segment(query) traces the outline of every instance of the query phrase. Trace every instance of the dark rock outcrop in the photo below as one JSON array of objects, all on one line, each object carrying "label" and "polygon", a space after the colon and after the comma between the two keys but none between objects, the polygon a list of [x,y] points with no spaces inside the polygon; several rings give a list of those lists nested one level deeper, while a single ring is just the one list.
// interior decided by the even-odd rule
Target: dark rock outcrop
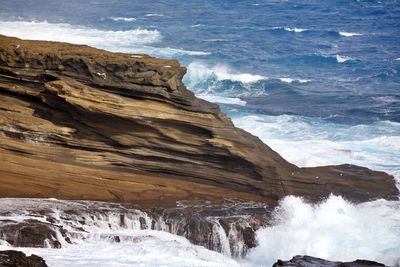
[{"label": "dark rock outcrop", "polygon": [[62,227],[55,225],[53,225],[49,222],[47,223],[32,219],[28,219],[21,222],[17,222],[10,220],[0,220],[0,238],[15,247],[45,247],[60,248],[61,246],[60,242],[57,239],[57,233],[64,233]]},{"label": "dark rock outcrop", "polygon": [[238,128],[220,111],[217,105],[199,99],[186,89],[181,80],[186,70],[173,60],[162,60],[143,55],[113,53],[84,46],[53,42],[29,41],[0,36],[0,160],[0,197],[53,197],[67,199],[86,199],[136,203],[149,206],[163,206],[174,205],[176,200],[193,199],[221,200],[228,198],[273,202],[288,194],[303,196],[314,201],[327,197],[331,193],[338,194],[357,202],[380,198],[394,199],[398,193],[392,176],[353,165],[332,166],[313,168],[300,168],[288,162],[257,138]]},{"label": "dark rock outcrop", "polygon": [[28,256],[26,255],[22,252],[10,250],[6,250],[8,251],[0,251],[0,267],[47,267],[47,265],[44,259],[40,257],[35,255]]},{"label": "dark rock outcrop", "polygon": [[273,264],[273,267],[330,267],[384,267],[385,265],[377,262],[365,260],[356,260],[352,262],[340,262],[330,261],[322,259],[309,256],[296,256],[291,259],[292,260],[286,261],[279,260]]}]

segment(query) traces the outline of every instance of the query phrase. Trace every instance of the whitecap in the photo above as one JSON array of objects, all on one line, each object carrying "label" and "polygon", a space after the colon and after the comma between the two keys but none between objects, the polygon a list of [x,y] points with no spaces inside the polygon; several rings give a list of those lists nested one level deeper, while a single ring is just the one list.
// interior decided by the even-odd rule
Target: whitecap
[{"label": "whitecap", "polygon": [[310,31],[310,29],[299,28],[293,27],[294,28],[290,27],[282,27],[278,26],[280,27],[273,27],[268,29],[277,30],[282,30],[290,32],[299,33],[307,31]]},{"label": "whitecap", "polygon": [[200,27],[205,25],[203,24],[193,24],[195,25],[191,25],[190,27],[195,28]]},{"label": "whitecap", "polygon": [[352,58],[347,56],[342,56],[338,54],[335,56],[337,62],[339,63],[343,63],[347,61],[352,60]]},{"label": "whitecap", "polygon": [[147,17],[162,17],[165,15],[158,13],[149,13],[144,15]]},{"label": "whitecap", "polygon": [[136,18],[130,17],[110,17],[111,20],[116,21],[120,21],[131,22],[136,21]]},{"label": "whitecap", "polygon": [[400,58],[396,58],[393,60],[397,61],[400,61]]},{"label": "whitecap", "polygon": [[242,100],[239,98],[226,97],[222,96],[212,95],[207,95],[201,94],[199,95],[195,95],[198,97],[213,103],[223,104],[227,104],[244,106],[247,104],[246,101]]},{"label": "whitecap", "polygon": [[283,82],[291,84],[292,83],[300,83],[302,84],[311,82],[313,80],[307,79],[298,79],[286,77],[282,77],[284,78],[276,78],[279,80]]},{"label": "whitecap", "polygon": [[211,55],[211,52],[201,51],[186,50],[182,49],[167,47],[159,48],[157,47],[143,46],[139,49],[144,53],[145,53],[161,57],[170,57],[178,55],[202,56],[206,56]]},{"label": "whitecap", "polygon": [[340,35],[344,37],[351,37],[356,36],[360,36],[363,34],[352,32],[350,32],[340,31],[339,34]]},{"label": "whitecap", "polygon": [[262,80],[269,79],[267,77],[259,75],[247,73],[239,73],[232,70],[229,66],[220,64],[211,67],[197,62],[192,62],[188,67],[188,71],[185,77],[188,82],[188,87],[195,87],[196,84],[201,83],[207,80],[214,78],[220,81],[227,80],[245,83],[253,83]]},{"label": "whitecap", "polygon": [[306,31],[308,31],[308,29],[296,28],[294,28],[284,27],[284,30],[291,32],[300,33]]}]

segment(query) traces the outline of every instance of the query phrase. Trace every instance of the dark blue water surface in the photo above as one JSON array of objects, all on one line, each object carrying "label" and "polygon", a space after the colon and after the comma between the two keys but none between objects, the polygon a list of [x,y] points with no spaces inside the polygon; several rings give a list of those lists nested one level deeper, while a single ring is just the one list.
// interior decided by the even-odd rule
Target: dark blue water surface
[{"label": "dark blue water surface", "polygon": [[[65,23],[73,27],[82,27],[106,31],[126,31],[139,28],[160,32],[160,40],[146,45],[145,51],[157,56],[177,58],[190,69],[185,81],[190,88],[201,95],[239,98],[247,103],[237,108],[245,112],[270,115],[290,114],[312,117],[318,117],[335,122],[349,124],[367,124],[382,120],[400,121],[400,1],[363,1],[359,0],[333,1],[310,0],[306,1],[263,1],[259,0],[243,1],[186,1],[166,0],[162,1],[102,0],[89,1],[75,0],[39,0],[31,1],[1,0],[0,21],[46,22],[50,24]],[[181,49],[185,51],[201,51],[205,53],[162,53],[163,48]],[[237,74],[247,74],[264,76],[250,81]],[[124,45],[124,51],[129,49],[129,43]]]}]

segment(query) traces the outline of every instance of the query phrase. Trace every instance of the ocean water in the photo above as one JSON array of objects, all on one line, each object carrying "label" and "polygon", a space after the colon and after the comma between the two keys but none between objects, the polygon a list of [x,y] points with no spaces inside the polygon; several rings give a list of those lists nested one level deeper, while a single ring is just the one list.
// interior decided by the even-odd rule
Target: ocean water
[{"label": "ocean water", "polygon": [[[179,59],[188,70],[184,78],[185,84],[201,98],[221,104],[222,110],[231,116],[235,125],[256,135],[291,162],[301,166],[316,166],[326,164],[352,163],[392,173],[400,183],[400,4],[398,0],[379,1],[348,0],[344,1],[312,0],[308,1],[280,0],[179,1],[171,0],[152,2],[126,0],[46,1],[0,0],[0,33],[30,39],[54,40],[91,45],[102,49],[132,53],[146,53],[158,57]],[[237,260],[196,247],[178,237],[155,232],[145,234],[155,237],[142,243],[128,246],[123,244],[107,245],[88,242],[56,251],[48,249],[34,249],[26,250],[42,255],[56,266],[100,266],[104,261],[110,266],[127,266],[131,263],[137,266],[231,266],[235,264],[247,266],[269,266],[278,258],[288,259],[297,254],[307,254],[335,260],[351,260],[358,258],[377,260],[392,265],[400,265],[400,202],[379,200],[359,205],[349,203],[339,197],[333,196],[316,207],[294,197],[285,198],[275,213],[275,226],[257,231],[259,245],[245,259]]]}]

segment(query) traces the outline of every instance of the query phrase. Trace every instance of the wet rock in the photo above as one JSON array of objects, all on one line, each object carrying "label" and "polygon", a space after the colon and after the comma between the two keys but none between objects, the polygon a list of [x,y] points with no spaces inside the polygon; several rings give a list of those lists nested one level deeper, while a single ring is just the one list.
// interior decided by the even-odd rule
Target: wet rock
[{"label": "wet rock", "polygon": [[[25,220],[24,222],[0,221],[0,235],[1,239],[5,240],[10,244],[16,247],[44,247],[61,248],[61,244],[57,239],[57,235],[54,229],[55,228],[61,228],[59,227],[48,223],[44,223],[36,220]],[[57,230],[61,232],[60,229]]]},{"label": "wet rock", "polygon": [[356,260],[352,262],[336,262],[308,256],[296,256],[291,259],[292,260],[286,261],[279,260],[273,264],[273,267],[330,267],[384,267],[385,265],[377,262],[365,260]]},{"label": "wet rock", "polygon": [[179,235],[184,236],[194,244],[203,246],[211,250],[217,251],[230,256],[237,257],[241,257],[245,255],[249,249],[256,246],[255,231],[269,223],[272,208],[261,203],[249,202],[228,201],[218,204],[201,201],[181,201],[176,208],[160,209],[153,209],[146,212],[155,218],[152,229],[167,231]]},{"label": "wet rock", "polygon": [[[256,245],[255,232],[259,228],[268,224],[273,208],[262,203],[233,201],[226,201],[222,203],[214,203],[207,201],[183,201],[173,208],[162,208],[139,210],[128,205],[101,202],[85,201],[71,201],[44,199],[0,199],[0,238],[13,246],[26,247],[56,247],[88,241],[88,242],[102,240],[109,242],[134,242],[138,238],[128,233],[149,229],[164,231],[185,237],[192,243],[236,258],[244,256],[248,250]],[[42,221],[31,219],[41,217]],[[18,221],[12,220],[18,217]]]},{"label": "wet rock", "polygon": [[0,267],[47,267],[46,261],[42,258],[38,256],[34,255],[28,256],[26,255],[22,252],[10,250],[6,250],[8,251],[0,251]]}]

